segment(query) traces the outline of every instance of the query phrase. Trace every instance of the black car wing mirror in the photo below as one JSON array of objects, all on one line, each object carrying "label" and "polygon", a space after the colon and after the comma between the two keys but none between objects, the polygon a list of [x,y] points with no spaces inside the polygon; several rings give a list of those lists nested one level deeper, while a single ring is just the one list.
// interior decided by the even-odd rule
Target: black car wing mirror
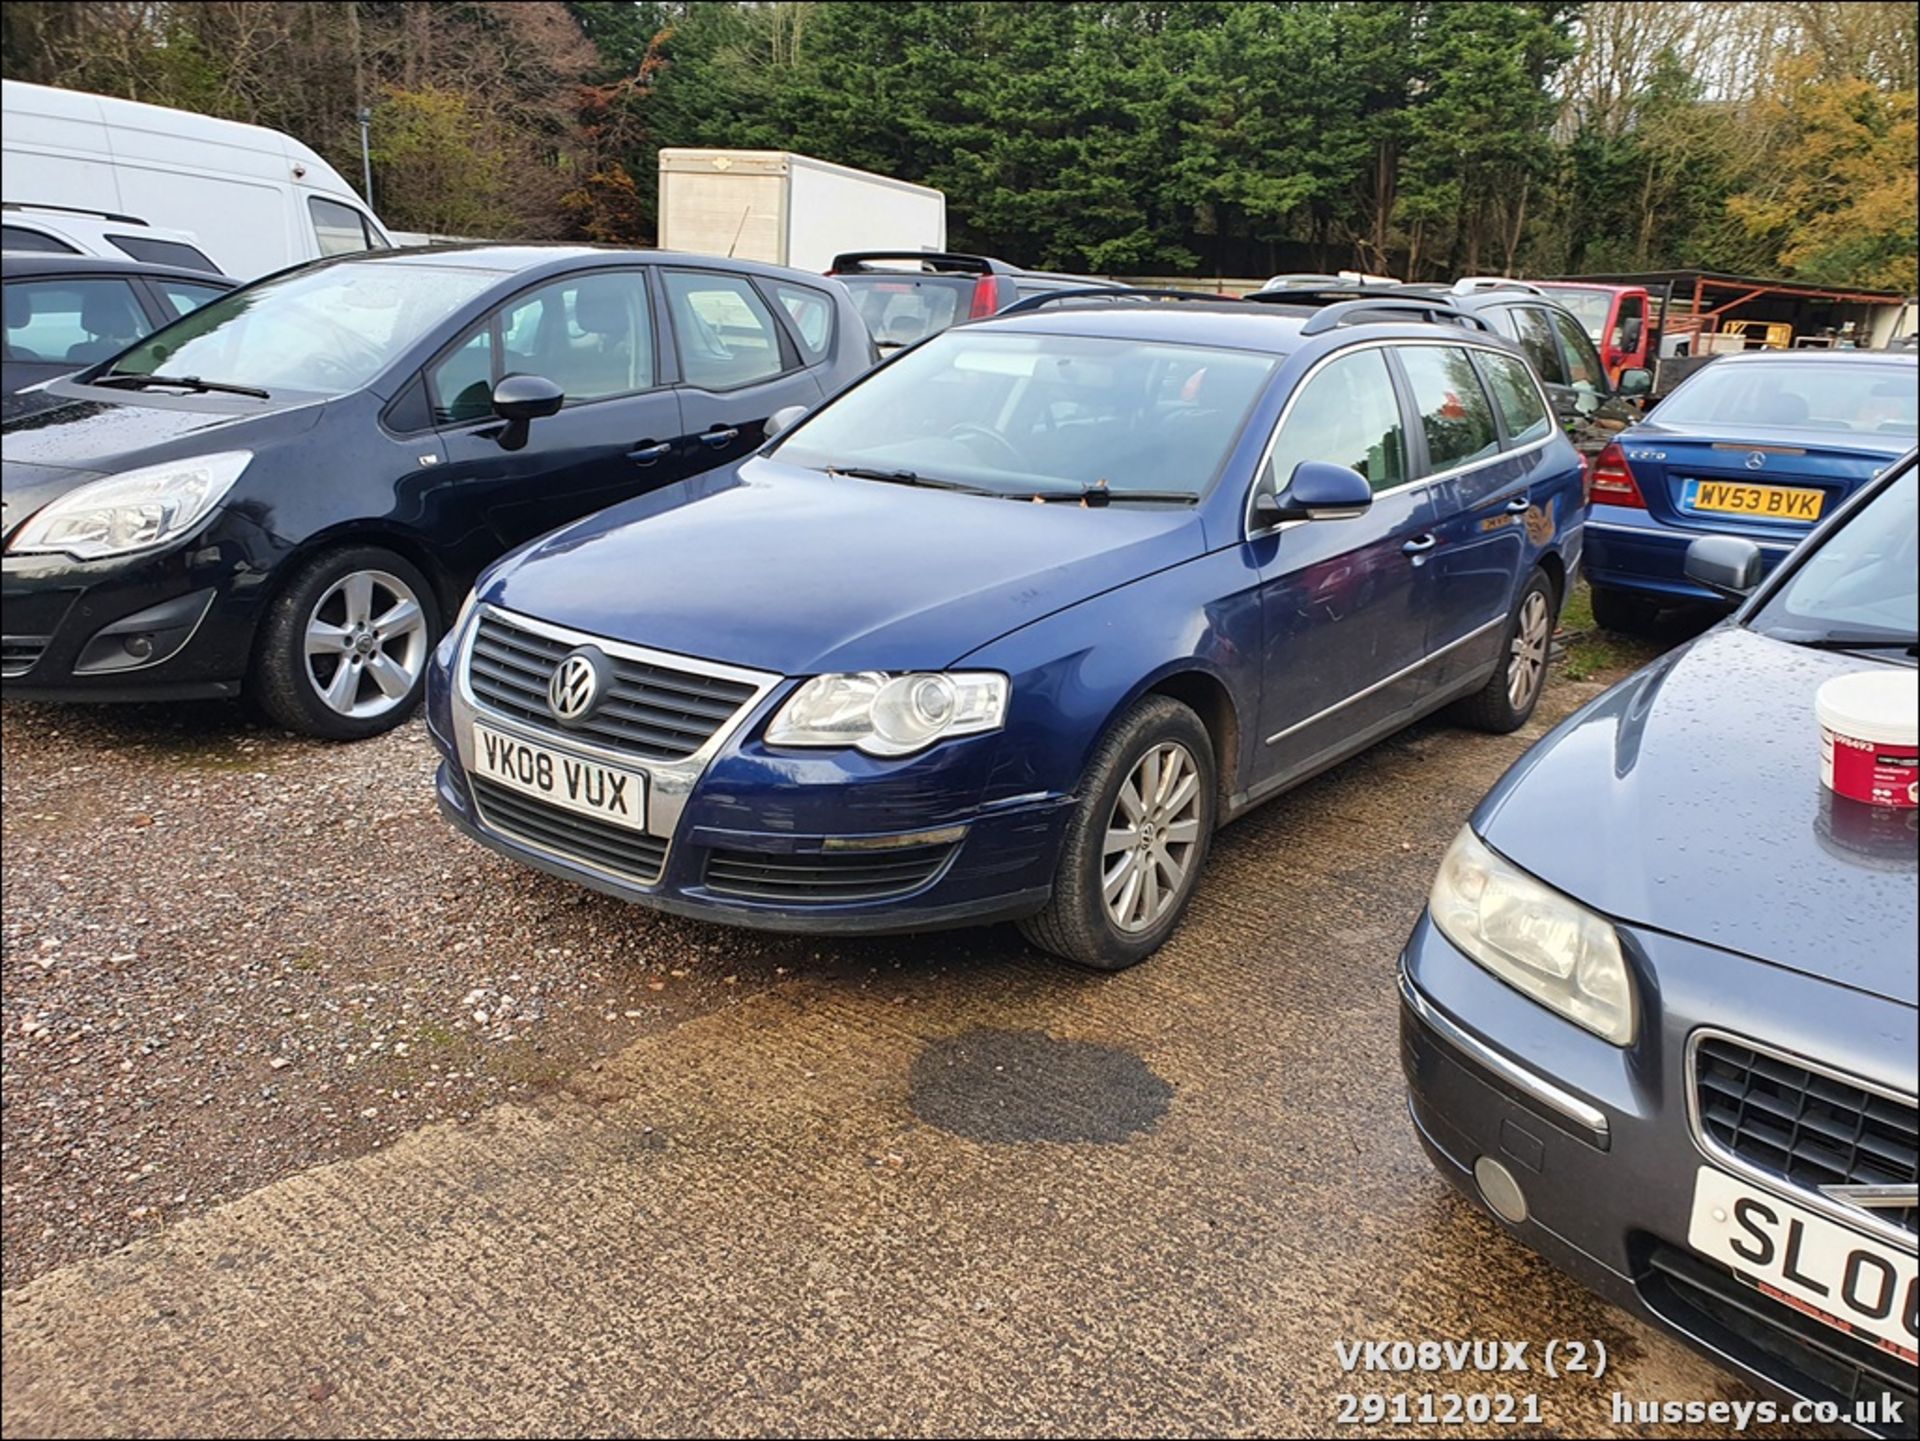
[{"label": "black car wing mirror", "polygon": [[494,414],[508,423],[496,435],[503,449],[517,450],[525,446],[529,433],[529,423],[534,419],[551,416],[562,408],[565,398],[562,388],[545,377],[532,374],[508,374],[492,390],[491,403]]},{"label": "black car wing mirror", "polygon": [[1616,389],[1616,394],[1622,398],[1631,399],[1647,396],[1652,391],[1653,377],[1651,370],[1645,367],[1629,367],[1621,371]]},{"label": "black car wing mirror", "polygon": [[1254,511],[1256,523],[1263,527],[1290,520],[1318,521],[1357,518],[1371,507],[1372,490],[1368,481],[1356,471],[1340,464],[1309,460],[1298,463],[1284,488],[1278,495],[1264,491],[1256,497]]},{"label": "black car wing mirror", "polygon": [[1759,583],[1762,577],[1763,556],[1758,546],[1749,540],[1728,536],[1705,536],[1692,541],[1685,554],[1683,569],[1687,578],[1730,599],[1744,599]]}]

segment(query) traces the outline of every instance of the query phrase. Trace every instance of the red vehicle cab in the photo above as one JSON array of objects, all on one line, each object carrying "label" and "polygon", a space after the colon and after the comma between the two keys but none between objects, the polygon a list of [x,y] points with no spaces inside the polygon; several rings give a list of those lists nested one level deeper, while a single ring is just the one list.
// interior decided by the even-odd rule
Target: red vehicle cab
[{"label": "red vehicle cab", "polygon": [[1550,297],[1572,312],[1599,348],[1606,374],[1617,386],[1622,370],[1638,367],[1649,367],[1653,336],[1651,295],[1644,287],[1575,282],[1536,282]]}]

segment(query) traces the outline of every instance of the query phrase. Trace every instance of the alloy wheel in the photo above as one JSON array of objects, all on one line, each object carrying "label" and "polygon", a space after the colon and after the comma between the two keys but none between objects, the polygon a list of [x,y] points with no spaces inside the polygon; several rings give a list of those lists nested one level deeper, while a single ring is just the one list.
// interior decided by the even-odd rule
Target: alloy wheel
[{"label": "alloy wheel", "polygon": [[1105,834],[1102,863],[1102,897],[1109,917],[1122,932],[1135,933],[1149,929],[1177,905],[1187,886],[1201,832],[1201,775],[1190,751],[1176,741],[1153,745],[1134,767],[1120,789]]},{"label": "alloy wheel", "polygon": [[304,639],[304,664],[309,681],[325,705],[340,715],[361,719],[376,717],[407,701],[426,663],[429,651],[427,619],[419,598],[405,581],[385,571],[354,571],[342,577],[325,591],[308,616]]},{"label": "alloy wheel", "polygon": [[1548,598],[1537,588],[1528,594],[1523,604],[1512,644],[1508,676],[1508,700],[1516,712],[1524,712],[1532,702],[1543,678],[1550,647],[1552,626]]}]

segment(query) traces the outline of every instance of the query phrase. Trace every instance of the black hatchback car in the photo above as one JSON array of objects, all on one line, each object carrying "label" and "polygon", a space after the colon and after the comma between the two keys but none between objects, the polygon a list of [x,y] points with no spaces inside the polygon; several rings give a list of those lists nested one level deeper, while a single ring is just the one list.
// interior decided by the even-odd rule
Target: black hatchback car
[{"label": "black hatchback car", "polygon": [[442,626],[482,566],[507,549],[617,501],[740,458],[757,446],[773,411],[816,404],[862,373],[874,358],[870,339],[844,288],[815,275],[747,262],[580,247],[483,245],[357,254],[273,275],[211,303],[113,358],[10,399],[4,429],[4,694],[77,701],[251,695],[278,724],[314,735],[349,740],[389,729],[411,710]]},{"label": "black hatchback car", "polygon": [[75,371],[120,352],[133,342],[235,288],[236,280],[176,266],[80,255],[6,253],[0,265],[5,301],[5,352],[0,377],[0,394],[10,395],[29,385]]}]

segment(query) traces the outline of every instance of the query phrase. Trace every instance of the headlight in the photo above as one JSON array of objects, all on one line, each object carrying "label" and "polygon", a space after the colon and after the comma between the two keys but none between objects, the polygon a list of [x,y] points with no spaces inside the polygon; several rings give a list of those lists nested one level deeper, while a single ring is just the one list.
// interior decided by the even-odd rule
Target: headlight
[{"label": "headlight", "polygon": [[867,672],[815,677],[801,686],[777,714],[766,735],[770,745],[806,747],[851,747],[873,756],[897,756],[912,753],[944,738],[993,730],[1003,725],[1009,692],[1008,677],[995,673],[914,673],[899,675]]},{"label": "headlight", "polygon": [[1572,1021],[1623,1047],[1633,1041],[1636,1025],[1634,991],[1616,931],[1608,921],[1504,861],[1481,842],[1470,827],[1463,827],[1447,851],[1430,894],[1430,913],[1436,926],[1460,949],[1499,978]]},{"label": "headlight", "polygon": [[23,525],[7,549],[17,553],[64,553],[83,560],[129,553],[162,545],[183,536],[218,504],[252,459],[251,451],[235,451],[194,457],[110,476],[83,486],[49,503]]}]

